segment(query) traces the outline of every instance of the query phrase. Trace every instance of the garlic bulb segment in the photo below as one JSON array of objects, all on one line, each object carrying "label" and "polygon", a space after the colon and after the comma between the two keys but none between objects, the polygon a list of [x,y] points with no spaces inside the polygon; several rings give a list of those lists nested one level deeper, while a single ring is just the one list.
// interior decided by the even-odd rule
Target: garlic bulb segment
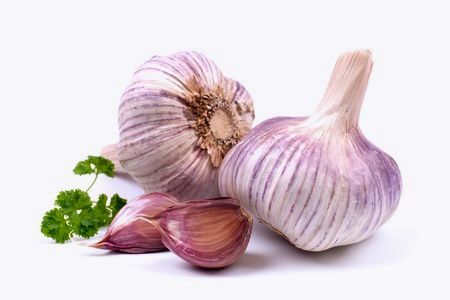
[{"label": "garlic bulb segment", "polygon": [[92,247],[129,253],[140,253],[160,251],[166,249],[161,240],[161,235],[157,229],[150,223],[144,219],[149,218],[154,216],[171,206],[180,202],[172,196],[162,193],[149,193],[138,197],[128,202],[118,213],[111,223],[105,235],[101,240],[94,244],[90,245]]},{"label": "garlic bulb segment", "polygon": [[252,218],[241,207],[236,199],[228,198],[219,198],[217,199],[188,201],[169,208],[151,220],[160,231],[164,245],[175,254],[192,264],[196,266],[207,268],[220,268],[228,266],[238,260],[243,254],[248,244],[250,238],[252,227]]},{"label": "garlic bulb segment", "polygon": [[379,227],[389,219],[398,205],[401,191],[401,176],[396,162],[388,155],[367,140],[358,126],[359,113],[373,63],[370,51],[361,50],[343,54],[337,61],[325,94],[317,110],[309,117],[280,117],[267,120],[256,127],[247,135],[246,139],[233,148],[226,157],[220,169],[219,184],[222,195],[238,198],[244,207],[276,232],[282,235],[298,248],[311,251],[321,251],[332,247],[355,243],[366,239]]},{"label": "garlic bulb segment", "polygon": [[[218,186],[218,169],[226,153],[245,136],[250,129],[254,118],[253,102],[248,92],[240,83],[224,76],[217,66],[205,56],[196,52],[181,52],[167,57],[155,56],[142,65],[134,74],[131,83],[123,95],[119,109],[119,119],[120,141],[117,147],[118,160],[123,169],[130,173],[141,187],[148,192],[160,191],[168,193],[181,200],[210,198],[220,196]],[[108,157],[114,157],[115,153],[109,153]]]}]

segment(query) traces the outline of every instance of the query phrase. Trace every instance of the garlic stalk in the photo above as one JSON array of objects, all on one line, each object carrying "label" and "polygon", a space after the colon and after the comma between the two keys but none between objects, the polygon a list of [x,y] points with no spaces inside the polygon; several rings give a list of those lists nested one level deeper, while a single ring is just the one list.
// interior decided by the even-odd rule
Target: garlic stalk
[{"label": "garlic stalk", "polygon": [[389,219],[397,207],[401,191],[401,179],[400,172],[394,160],[367,140],[362,133],[358,125],[359,114],[371,71],[373,62],[369,51],[354,51],[342,55],[337,61],[325,94],[317,110],[309,117],[279,117],[265,121],[251,131],[244,140],[231,150],[222,164],[219,177],[219,185],[222,195],[238,198],[246,208],[258,218],[299,248],[311,251],[321,251],[332,247],[359,242],[369,237],[375,230]]},{"label": "garlic stalk", "polygon": [[140,196],[130,201],[120,210],[111,223],[104,237],[99,241],[88,246],[101,249],[111,250],[129,253],[142,253],[159,251],[167,249],[161,241],[161,235],[156,227],[141,218],[146,217],[150,218],[160,213],[169,207],[179,203],[179,201],[172,196],[162,193],[148,193]]},{"label": "garlic stalk", "polygon": [[167,57],[155,56],[142,65],[134,74],[131,83],[122,96],[119,112],[120,143],[104,148],[103,154],[114,161],[130,174],[146,192],[166,192],[181,200],[220,197],[218,186],[218,168],[227,152],[244,137],[251,127],[254,117],[253,102],[245,88],[238,82],[224,76],[217,66],[202,54],[195,52],[181,52]]},{"label": "garlic stalk", "polygon": [[232,198],[217,198],[219,199],[197,200],[189,201],[170,207],[152,218],[147,218],[161,233],[162,240],[165,246],[174,253],[183,259],[196,266],[207,268],[220,268],[228,266],[235,262],[242,256],[246,249],[250,238],[252,227],[252,219],[244,210],[240,205],[238,201]]}]

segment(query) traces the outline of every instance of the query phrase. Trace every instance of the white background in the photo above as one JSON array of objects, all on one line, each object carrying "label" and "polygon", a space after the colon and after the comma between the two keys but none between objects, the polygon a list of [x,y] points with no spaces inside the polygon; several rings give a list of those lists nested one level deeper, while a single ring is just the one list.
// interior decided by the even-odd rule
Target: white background
[{"label": "white background", "polygon": [[[228,0],[222,2],[204,1],[123,1],[119,4],[108,1],[2,1],[0,5],[0,60],[1,196],[0,298],[5,299],[160,299],[174,298],[243,299],[280,298],[313,299],[410,299],[450,299],[448,288],[450,211],[449,183],[450,21],[450,8],[442,1],[372,1],[304,1],[245,2]],[[57,245],[40,234],[39,227],[43,213],[52,207],[53,200],[60,190],[86,186],[91,179],[72,176],[71,171],[75,163],[89,154],[96,154],[103,145],[117,141],[117,107],[119,98],[137,67],[154,54],[168,55],[181,50],[196,50],[204,53],[216,62],[227,76],[239,80],[250,92],[255,102],[256,124],[267,118],[282,115],[308,115],[319,102],[337,56],[341,53],[356,48],[372,48],[375,64],[360,118],[361,129],[369,139],[396,159],[402,172],[404,188],[399,208],[393,218],[365,242],[320,253],[307,253],[296,249],[257,223],[247,253],[235,265],[221,271],[203,271],[192,267],[169,252],[143,255],[112,254],[74,244]],[[130,199],[142,191],[128,180],[100,178],[92,194],[117,192]]]}]

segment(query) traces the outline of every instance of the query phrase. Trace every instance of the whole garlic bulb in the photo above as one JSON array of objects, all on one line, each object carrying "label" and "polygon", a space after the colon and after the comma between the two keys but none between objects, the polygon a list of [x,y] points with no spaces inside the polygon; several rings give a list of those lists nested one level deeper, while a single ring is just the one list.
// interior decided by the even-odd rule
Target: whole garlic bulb
[{"label": "whole garlic bulb", "polygon": [[355,51],[344,54],[338,59],[324,97],[315,113],[309,117],[281,117],[268,120],[254,128],[245,139],[231,150],[223,162],[219,177],[219,185],[222,195],[240,199],[243,205],[260,220],[282,235],[298,248],[311,251],[319,251],[337,246],[355,243],[367,238],[392,215],[398,204],[401,191],[401,179],[400,172],[394,160],[366,139],[358,126],[359,113],[373,64],[370,51]]},{"label": "whole garlic bulb", "polygon": [[203,55],[196,52],[181,52],[167,57],[155,56],[142,65],[134,74],[132,82],[123,95],[119,109],[119,119],[120,141],[117,145],[105,149],[104,154],[119,162],[121,167],[130,174],[146,192],[166,192],[181,200],[218,197],[220,194],[218,188],[218,169],[226,153],[245,136],[250,129],[254,118],[253,102],[248,92],[240,83],[224,76],[215,64]]}]

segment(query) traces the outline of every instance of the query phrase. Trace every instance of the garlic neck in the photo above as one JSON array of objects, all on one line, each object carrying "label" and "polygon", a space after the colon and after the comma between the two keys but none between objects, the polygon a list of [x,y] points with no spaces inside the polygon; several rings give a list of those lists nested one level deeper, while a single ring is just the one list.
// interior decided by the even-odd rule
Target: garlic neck
[{"label": "garlic neck", "polygon": [[370,50],[358,50],[346,53],[340,56],[335,66],[327,88],[321,102],[315,112],[311,116],[309,120],[321,126],[330,127],[334,130],[342,132],[348,132],[357,126],[361,107],[373,64]]}]

